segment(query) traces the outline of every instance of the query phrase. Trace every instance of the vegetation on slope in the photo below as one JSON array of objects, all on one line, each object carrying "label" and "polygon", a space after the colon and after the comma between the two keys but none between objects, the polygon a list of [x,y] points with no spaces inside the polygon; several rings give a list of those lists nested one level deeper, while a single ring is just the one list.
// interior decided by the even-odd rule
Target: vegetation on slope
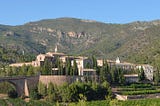
[{"label": "vegetation on slope", "polygon": [[159,43],[160,39],[159,34],[160,24],[159,20],[148,22],[135,22],[127,24],[109,24],[93,21],[84,20],[71,18],[59,18],[57,19],[42,20],[40,21],[27,23],[27,24],[19,26],[8,26],[0,25],[0,45],[4,48],[14,49],[21,54],[23,50],[26,53],[30,53],[34,54],[43,53],[47,51],[53,51],[56,44],[58,44],[59,51],[64,52],[70,54],[79,54],[88,56],[92,54],[102,58],[114,59],[118,56],[123,60],[138,63],[143,63],[154,64],[160,61],[159,59],[160,55],[159,49],[160,45]]}]

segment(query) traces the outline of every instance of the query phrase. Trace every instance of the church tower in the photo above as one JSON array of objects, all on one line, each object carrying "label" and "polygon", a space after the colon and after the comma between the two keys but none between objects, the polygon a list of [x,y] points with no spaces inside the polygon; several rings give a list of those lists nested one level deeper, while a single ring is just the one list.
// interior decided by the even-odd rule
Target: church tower
[{"label": "church tower", "polygon": [[55,48],[55,53],[57,53],[58,49],[57,44]]},{"label": "church tower", "polygon": [[116,59],[116,63],[120,63],[120,60],[118,56]]}]

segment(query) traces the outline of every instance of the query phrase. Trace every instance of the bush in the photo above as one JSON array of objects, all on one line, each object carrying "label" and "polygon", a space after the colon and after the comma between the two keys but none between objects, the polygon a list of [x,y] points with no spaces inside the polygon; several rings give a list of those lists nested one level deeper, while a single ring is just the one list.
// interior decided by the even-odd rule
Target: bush
[{"label": "bush", "polygon": [[36,100],[40,99],[41,97],[39,93],[38,92],[38,88],[36,87],[37,88],[32,88],[30,92],[30,98]]},{"label": "bush", "polygon": [[16,90],[10,90],[8,93],[8,97],[13,98],[17,98],[18,96],[18,94]]}]

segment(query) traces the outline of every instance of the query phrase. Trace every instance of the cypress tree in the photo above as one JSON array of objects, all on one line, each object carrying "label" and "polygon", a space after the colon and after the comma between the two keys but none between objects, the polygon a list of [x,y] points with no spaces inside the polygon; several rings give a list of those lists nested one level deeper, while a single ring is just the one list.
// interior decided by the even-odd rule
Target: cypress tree
[{"label": "cypress tree", "polygon": [[141,81],[145,80],[145,74],[143,68],[141,66],[141,68],[138,75],[139,79],[139,81]]},{"label": "cypress tree", "polygon": [[159,83],[160,79],[159,76],[160,78],[159,69],[157,69],[154,74],[154,82],[157,86]]},{"label": "cypress tree", "polygon": [[78,75],[78,69],[77,64],[75,59],[73,62],[73,69],[72,67],[73,71],[73,75]]},{"label": "cypress tree", "polygon": [[71,62],[68,58],[65,65],[67,66],[65,66],[66,70],[66,75],[71,75],[72,71],[71,73],[72,69],[71,68]]},{"label": "cypress tree", "polygon": [[42,67],[42,75],[51,75],[52,67],[52,65],[50,61],[49,60],[45,60],[44,65]]}]

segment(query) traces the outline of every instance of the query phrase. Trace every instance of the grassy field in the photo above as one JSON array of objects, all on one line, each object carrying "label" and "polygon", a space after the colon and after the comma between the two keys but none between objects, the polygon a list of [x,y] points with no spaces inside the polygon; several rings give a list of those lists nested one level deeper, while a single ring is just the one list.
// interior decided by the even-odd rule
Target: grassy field
[{"label": "grassy field", "polygon": [[78,103],[68,103],[70,104],[66,103],[68,104],[64,103],[66,104],[60,103],[51,103],[42,101],[38,101],[32,100],[28,102],[23,101],[25,100],[19,99],[0,99],[0,106],[67,106],[65,105],[70,106],[160,106],[160,99],[150,99],[136,100],[120,101],[116,100],[112,100],[108,101],[110,100],[95,101],[91,101],[87,102],[83,101],[79,101]]}]

